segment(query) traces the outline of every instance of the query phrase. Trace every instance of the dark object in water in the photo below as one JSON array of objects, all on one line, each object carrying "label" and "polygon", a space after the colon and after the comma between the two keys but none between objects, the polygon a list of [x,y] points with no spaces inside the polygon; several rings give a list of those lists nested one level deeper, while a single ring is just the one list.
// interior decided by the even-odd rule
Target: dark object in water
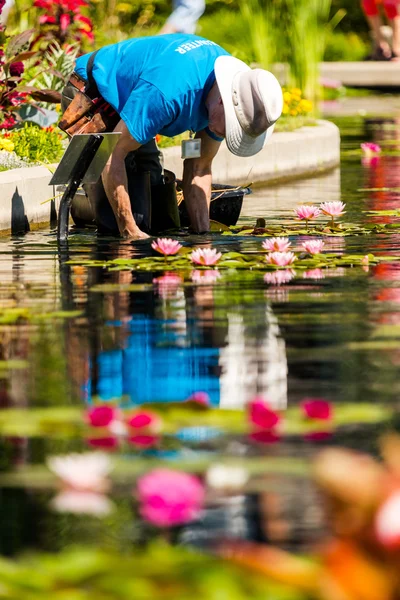
[{"label": "dark object in water", "polygon": [[[238,187],[222,184],[213,184],[210,208],[210,219],[228,226],[236,225],[241,211],[244,196],[251,193],[250,187]],[[187,211],[184,200],[179,207],[181,226],[186,227],[190,225],[189,217]]]},{"label": "dark object in water", "polygon": [[[179,218],[181,227],[188,227],[190,223],[184,200],[179,206],[179,216],[175,196],[175,183],[168,182],[161,191],[152,186],[151,233],[157,234],[168,229],[179,227]],[[237,187],[221,184],[213,184],[210,211],[210,219],[228,226],[235,225],[240,215],[244,195],[251,193],[251,189],[247,187]],[[71,215],[75,224],[79,227],[94,225],[94,213],[86,194],[82,191],[76,194],[72,202]],[[167,191],[167,197],[164,196]]]}]

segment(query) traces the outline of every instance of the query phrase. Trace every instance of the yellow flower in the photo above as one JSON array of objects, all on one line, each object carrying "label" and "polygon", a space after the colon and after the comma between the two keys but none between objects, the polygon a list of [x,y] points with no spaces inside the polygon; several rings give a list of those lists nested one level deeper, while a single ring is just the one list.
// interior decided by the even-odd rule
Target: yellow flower
[{"label": "yellow flower", "polygon": [[300,103],[300,109],[304,112],[308,112],[312,111],[313,107],[313,105],[311,101],[304,99],[302,99]]},{"label": "yellow flower", "polygon": [[289,108],[287,104],[284,104],[282,111],[282,115],[283,114],[285,115],[289,113]]},{"label": "yellow flower", "polygon": [[299,115],[298,114],[298,111],[293,109],[291,110],[290,111],[290,115],[295,116]]},{"label": "yellow flower", "polygon": [[288,103],[290,103],[290,102],[292,98],[292,94],[291,96],[290,92],[285,91],[283,95],[284,101]]},{"label": "yellow flower", "polygon": [[14,144],[10,139],[4,138],[0,138],[0,150],[6,150],[4,151],[12,152],[14,149]]},{"label": "yellow flower", "polygon": [[302,92],[299,88],[292,88],[291,91],[292,95],[300,96],[301,98]]}]

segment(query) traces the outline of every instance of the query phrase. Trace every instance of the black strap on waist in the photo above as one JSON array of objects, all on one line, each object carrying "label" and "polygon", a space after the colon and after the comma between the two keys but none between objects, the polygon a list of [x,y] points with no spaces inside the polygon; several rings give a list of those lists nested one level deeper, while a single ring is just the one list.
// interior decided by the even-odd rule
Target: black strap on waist
[{"label": "black strap on waist", "polygon": [[93,70],[94,60],[98,50],[97,50],[91,54],[88,60],[87,65],[87,84],[85,88],[85,93],[91,98],[96,98],[100,96],[98,88],[95,80],[93,76]]}]

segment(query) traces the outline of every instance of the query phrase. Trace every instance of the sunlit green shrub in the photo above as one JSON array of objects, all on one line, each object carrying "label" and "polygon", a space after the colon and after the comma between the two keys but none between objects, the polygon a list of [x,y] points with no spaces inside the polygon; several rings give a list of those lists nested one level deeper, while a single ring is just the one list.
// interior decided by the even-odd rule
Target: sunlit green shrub
[{"label": "sunlit green shrub", "polygon": [[61,157],[64,149],[62,143],[60,134],[51,127],[44,129],[32,124],[26,123],[23,128],[11,132],[10,138],[14,146],[14,152],[21,158],[27,159],[32,162],[39,162],[50,163],[58,161]]}]

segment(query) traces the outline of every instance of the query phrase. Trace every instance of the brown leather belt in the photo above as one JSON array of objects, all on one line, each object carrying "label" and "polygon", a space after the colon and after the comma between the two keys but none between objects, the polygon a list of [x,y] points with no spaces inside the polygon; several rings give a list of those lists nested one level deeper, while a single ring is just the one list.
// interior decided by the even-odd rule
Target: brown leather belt
[{"label": "brown leather belt", "polygon": [[84,92],[85,86],[87,85],[87,81],[84,80],[84,79],[74,72],[70,75],[69,84],[73,85],[75,88],[82,92]]}]

